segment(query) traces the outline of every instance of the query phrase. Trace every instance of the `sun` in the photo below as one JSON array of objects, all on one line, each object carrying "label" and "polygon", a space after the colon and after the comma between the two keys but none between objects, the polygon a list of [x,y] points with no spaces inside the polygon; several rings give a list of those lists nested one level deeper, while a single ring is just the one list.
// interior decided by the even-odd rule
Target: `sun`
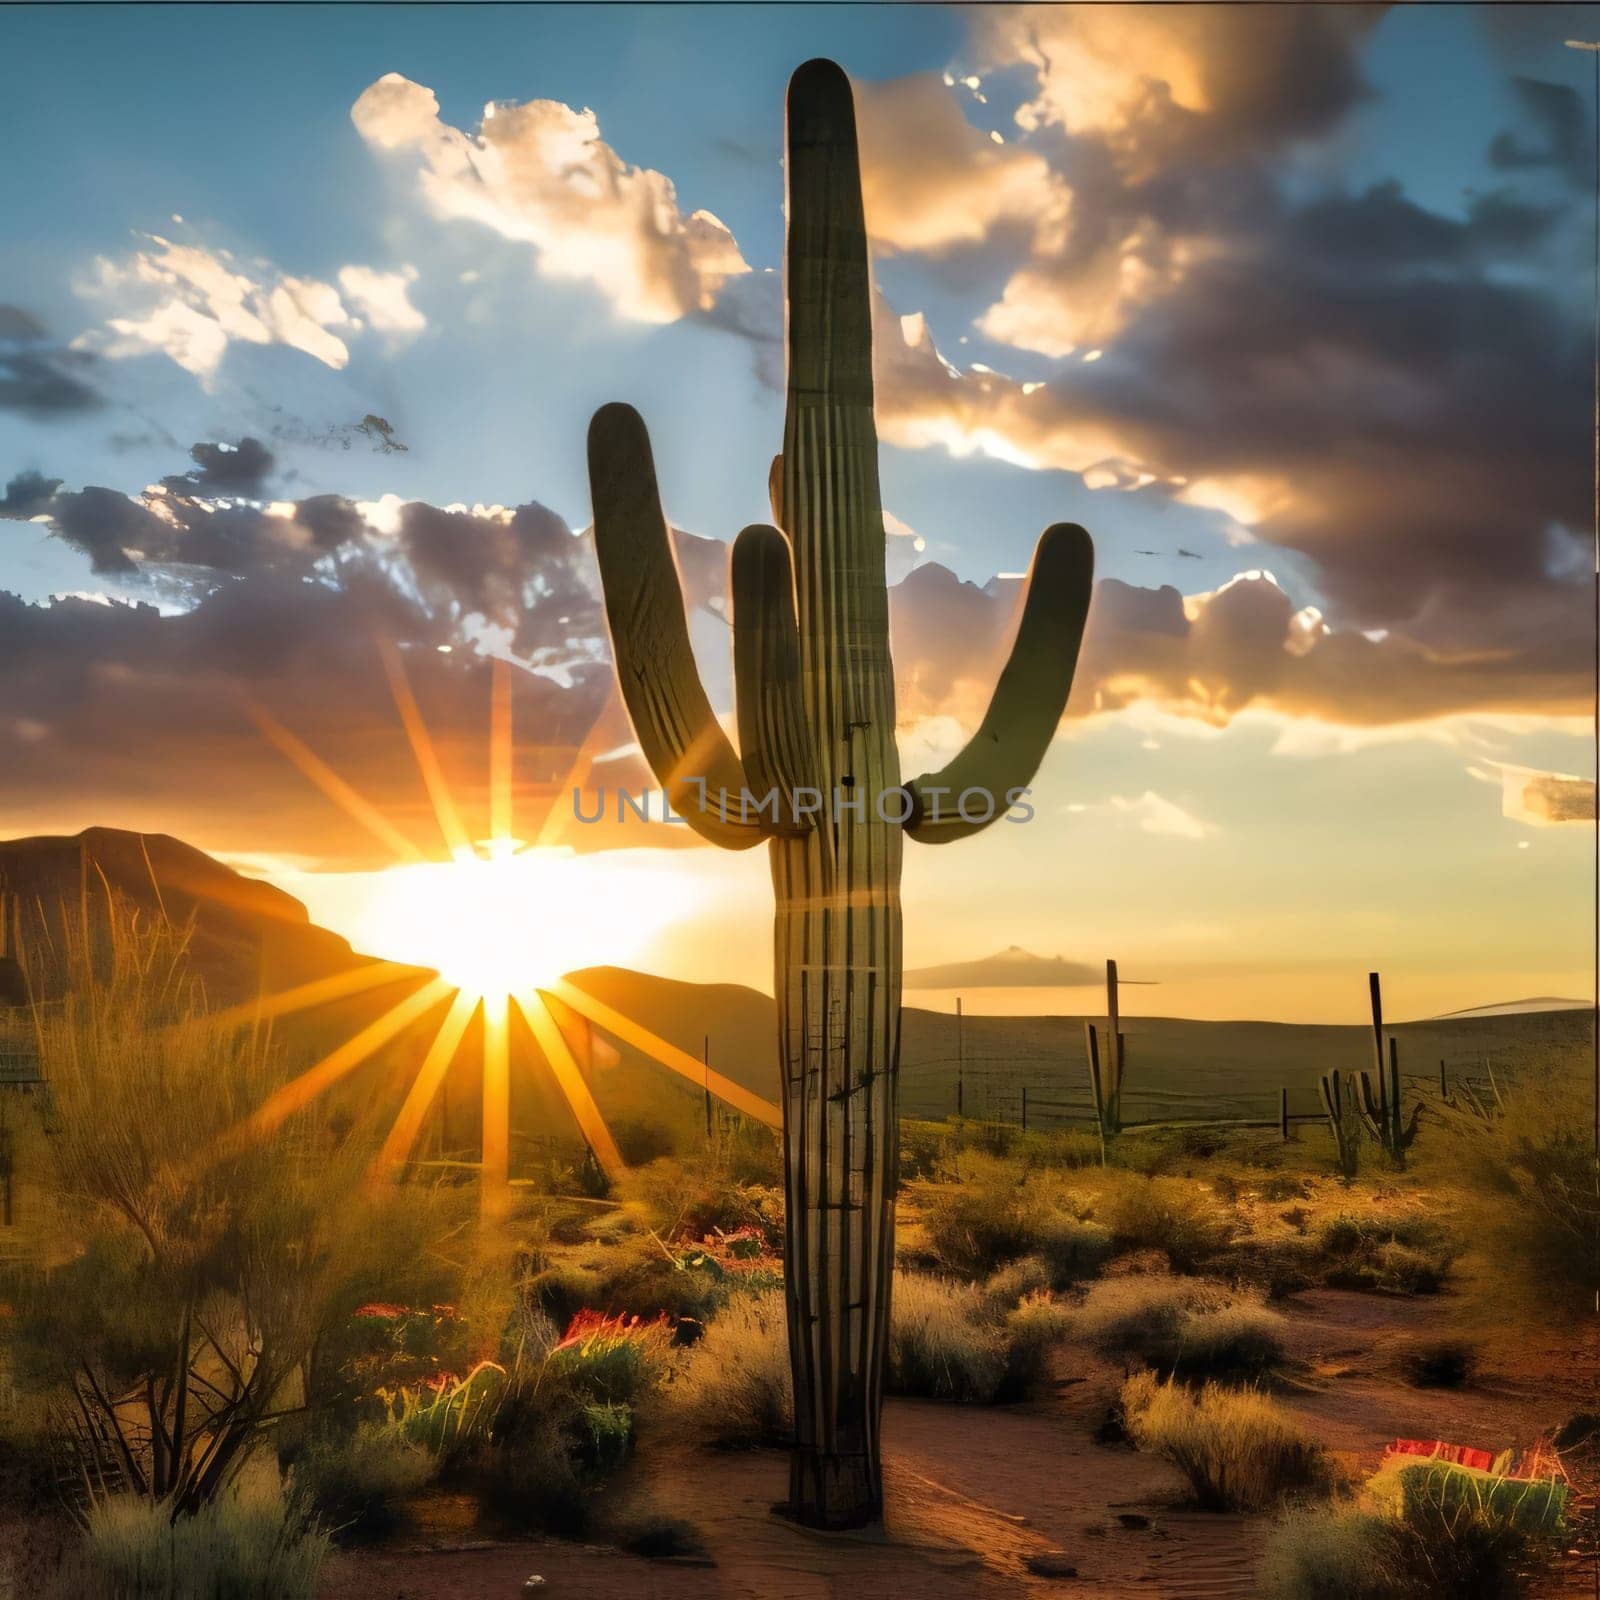
[{"label": "sun", "polygon": [[[594,1159],[609,1178],[621,1172],[624,1162],[592,1093],[596,1028],[629,1045],[755,1121],[779,1128],[782,1110],[591,995],[567,976],[585,967],[632,962],[676,920],[692,912],[702,890],[689,875],[638,850],[583,854],[544,843],[558,814],[553,803],[531,844],[514,838],[510,676],[505,660],[491,663],[488,839],[474,843],[448,786],[396,649],[383,647],[383,663],[446,849],[434,860],[336,770],[260,706],[249,707],[262,734],[334,803],[384,846],[393,863],[374,872],[310,875],[302,880],[308,909],[375,961],[237,1006],[223,1016],[242,1027],[403,982],[409,992],[264,1101],[228,1137],[261,1139],[404,1033],[429,1029],[427,1049],[370,1171],[374,1182],[402,1174],[433,1101],[457,1060],[475,1017],[482,1013],[481,1205],[486,1222],[504,1216],[512,1182],[512,1012],[520,1015]],[[583,751],[554,794],[562,797],[579,774]]]},{"label": "sun", "polygon": [[569,972],[596,965],[627,964],[699,901],[698,888],[687,874],[578,854],[564,847],[523,847],[509,838],[459,854],[449,861],[399,864],[367,876],[366,902],[341,920],[341,929],[365,953],[435,970],[452,986],[475,996],[497,998],[546,987]]}]

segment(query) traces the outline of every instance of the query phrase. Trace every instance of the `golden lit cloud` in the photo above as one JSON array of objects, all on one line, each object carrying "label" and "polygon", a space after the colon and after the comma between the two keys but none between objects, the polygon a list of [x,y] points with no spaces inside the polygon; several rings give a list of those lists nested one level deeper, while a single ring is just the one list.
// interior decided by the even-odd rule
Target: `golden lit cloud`
[{"label": "golden lit cloud", "polygon": [[725,280],[749,270],[729,230],[708,211],[681,212],[672,180],[656,170],[631,166],[601,139],[596,114],[551,100],[489,104],[475,134],[443,123],[433,91],[394,72],[369,85],[351,108],[352,122],[372,147],[417,157],[420,192],[431,211],[439,218],[477,222],[506,238],[530,244],[539,252],[539,269],[548,276],[591,281],[609,297],[621,315],[644,322],[667,322],[710,307]]}]

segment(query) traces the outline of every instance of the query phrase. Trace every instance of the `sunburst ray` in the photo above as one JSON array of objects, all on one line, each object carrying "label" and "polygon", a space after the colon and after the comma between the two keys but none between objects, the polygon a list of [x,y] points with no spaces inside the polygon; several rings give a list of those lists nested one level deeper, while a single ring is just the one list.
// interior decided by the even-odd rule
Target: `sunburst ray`
[{"label": "sunburst ray", "polygon": [[451,985],[435,976],[290,1082],[279,1089],[232,1130],[225,1143],[263,1138],[277,1130],[288,1118],[323,1093],[452,994]]},{"label": "sunburst ray", "polygon": [[370,1178],[375,1181],[395,1174],[411,1153],[424,1120],[459,1049],[463,1037],[479,1004],[478,996],[457,990],[402,1105],[399,1113],[370,1169]]},{"label": "sunburst ray", "polygon": [[525,1018],[572,1112],[582,1134],[607,1178],[615,1180],[625,1168],[625,1164],[578,1065],[540,994],[535,990],[516,996],[518,1006]]},{"label": "sunburst ray", "polygon": [[481,1183],[481,1206],[485,1215],[495,1214],[503,1207],[509,1182],[510,1094],[509,1069],[509,998],[503,995],[484,996],[484,1038],[482,1084]]},{"label": "sunburst ray", "polygon": [[421,975],[416,967],[394,962],[374,962],[368,965],[306,983],[211,1013],[210,1021],[224,1026],[240,1023],[250,1024],[321,1005]]},{"label": "sunburst ray", "polygon": [[503,658],[495,657],[491,667],[490,761],[490,850],[507,850],[512,837],[513,809],[513,785],[512,704],[509,665]]},{"label": "sunburst ray", "polygon": [[263,708],[252,702],[247,708],[265,737],[308,778],[355,821],[370,832],[402,860],[420,862],[426,859],[422,851],[386,818],[381,811],[357,791],[295,735],[279,723]]},{"label": "sunburst ray", "polygon": [[633,1046],[698,1087],[706,1089],[739,1112],[772,1127],[782,1128],[782,1108],[709,1068],[707,1064],[665,1040],[627,1016],[586,993],[566,978],[546,985],[556,997],[616,1037]]},{"label": "sunburst ray", "polygon": [[452,796],[434,745],[413,693],[401,654],[391,641],[380,641],[380,655],[393,697],[447,848],[455,858],[472,852],[472,842]]}]

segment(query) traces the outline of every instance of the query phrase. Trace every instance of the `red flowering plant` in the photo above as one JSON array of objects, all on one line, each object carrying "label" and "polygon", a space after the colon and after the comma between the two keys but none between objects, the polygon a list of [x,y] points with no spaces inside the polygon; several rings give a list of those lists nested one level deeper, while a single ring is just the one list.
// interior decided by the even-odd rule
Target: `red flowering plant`
[{"label": "red flowering plant", "polygon": [[673,1337],[672,1324],[665,1312],[649,1320],[624,1314],[610,1315],[586,1309],[573,1316],[563,1337],[551,1350],[546,1364],[553,1375],[566,1379],[594,1401],[606,1404],[630,1404],[655,1377]]}]

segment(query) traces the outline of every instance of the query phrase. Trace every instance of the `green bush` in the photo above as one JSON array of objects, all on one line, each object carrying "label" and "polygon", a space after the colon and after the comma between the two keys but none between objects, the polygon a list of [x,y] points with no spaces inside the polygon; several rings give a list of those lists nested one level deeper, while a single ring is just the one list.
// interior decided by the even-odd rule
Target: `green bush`
[{"label": "green bush", "polygon": [[83,1545],[60,1575],[59,1600],[258,1600],[313,1600],[330,1541],[289,1503],[276,1476],[252,1475],[190,1516],[171,1519],[170,1507],[130,1496],[109,1497],[91,1508]]},{"label": "green bush", "polygon": [[322,1525],[338,1538],[370,1538],[388,1532],[403,1520],[403,1501],[430,1481],[438,1467],[433,1455],[409,1440],[395,1425],[359,1424],[349,1433],[314,1436],[293,1460],[292,1480],[296,1493],[308,1502]]},{"label": "green bush", "polygon": [[1126,1380],[1121,1398],[1127,1432],[1139,1449],[1165,1456],[1186,1475],[1197,1503],[1204,1509],[1262,1511],[1299,1493],[1325,1489],[1332,1478],[1327,1455],[1277,1403],[1257,1391],[1232,1389],[1209,1383],[1196,1391],[1142,1372]]},{"label": "green bush", "polygon": [[1553,1482],[1515,1480],[1438,1461],[1406,1462],[1393,1460],[1369,1482],[1363,1508],[1331,1507],[1290,1517],[1271,1536],[1260,1571],[1263,1600],[1506,1600],[1522,1591],[1524,1577],[1562,1548],[1567,1489]]}]

